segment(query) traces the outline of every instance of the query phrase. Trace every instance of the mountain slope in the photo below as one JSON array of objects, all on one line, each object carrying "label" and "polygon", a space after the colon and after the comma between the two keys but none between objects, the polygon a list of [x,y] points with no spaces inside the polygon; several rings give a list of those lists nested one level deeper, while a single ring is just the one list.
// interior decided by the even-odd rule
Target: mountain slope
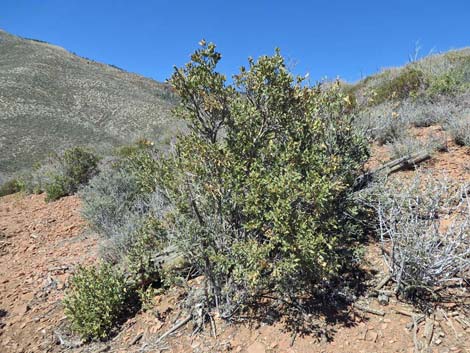
[{"label": "mountain slope", "polygon": [[95,62],[75,55],[62,48],[39,41],[20,38],[0,30],[0,182],[12,173],[29,167],[52,151],[61,149],[67,146],[81,144],[92,145],[101,149],[123,143],[141,137],[161,139],[170,126],[169,121],[170,112],[175,100],[169,86],[135,74],[129,73],[115,67]]}]

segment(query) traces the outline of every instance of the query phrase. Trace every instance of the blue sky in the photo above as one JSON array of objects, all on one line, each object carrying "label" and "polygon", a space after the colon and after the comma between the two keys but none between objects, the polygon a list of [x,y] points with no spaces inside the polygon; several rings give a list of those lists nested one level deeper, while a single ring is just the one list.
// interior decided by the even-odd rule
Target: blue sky
[{"label": "blue sky", "polygon": [[44,40],[61,46],[80,55],[117,66],[162,81],[171,75],[173,65],[183,65],[202,38],[216,43],[223,56],[220,71],[230,75],[237,72],[239,67],[246,64],[246,57],[273,53],[274,47],[280,47],[297,74],[309,73],[313,80],[339,76],[352,82],[383,67],[403,65],[415,49],[415,44],[418,40],[422,55],[470,45],[470,0],[425,1],[417,0],[404,1],[358,0],[299,1],[255,0],[248,1],[200,0],[187,1],[171,0],[140,1],[104,0],[0,0],[0,28],[17,35]]}]

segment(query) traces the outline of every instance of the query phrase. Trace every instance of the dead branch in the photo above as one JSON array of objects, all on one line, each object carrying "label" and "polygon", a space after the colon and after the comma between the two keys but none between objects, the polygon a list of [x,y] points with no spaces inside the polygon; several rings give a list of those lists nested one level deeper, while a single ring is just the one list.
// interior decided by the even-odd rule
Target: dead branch
[{"label": "dead branch", "polygon": [[383,311],[371,308],[357,303],[354,303],[353,306],[355,308],[362,311],[376,315],[383,316],[385,315],[385,312]]},{"label": "dead branch", "polygon": [[191,320],[192,316],[192,314],[189,315],[178,323],[176,324],[161,336],[160,335],[159,339],[154,343],[157,344],[170,335],[182,327]]}]

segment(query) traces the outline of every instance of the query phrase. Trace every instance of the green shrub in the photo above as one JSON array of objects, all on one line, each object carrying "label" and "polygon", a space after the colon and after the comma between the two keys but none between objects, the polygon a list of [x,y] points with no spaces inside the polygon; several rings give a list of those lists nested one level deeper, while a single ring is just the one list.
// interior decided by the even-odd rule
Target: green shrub
[{"label": "green shrub", "polygon": [[70,179],[70,193],[76,192],[79,186],[87,183],[96,172],[99,159],[92,151],[79,147],[74,147],[65,151],[61,160],[64,167],[64,175]]},{"label": "green shrub", "polygon": [[59,175],[55,175],[49,183],[45,187],[46,198],[46,202],[53,201],[68,195],[72,193],[73,184],[73,180],[67,176]]},{"label": "green shrub", "polygon": [[21,191],[21,183],[18,179],[13,179],[6,182],[0,186],[0,197],[12,194]]},{"label": "green shrub", "polygon": [[240,74],[234,77],[234,84],[227,84],[225,77],[214,70],[221,57],[214,45],[202,43],[203,47],[192,55],[192,61],[183,68],[175,70],[171,82],[181,99],[181,104],[175,113],[189,123],[190,133],[179,138],[174,154],[161,163],[159,182],[175,208],[170,229],[171,235],[192,266],[206,276],[208,302],[227,312],[267,291],[290,301],[311,293],[321,283],[336,276],[350,262],[359,229],[353,220],[357,210],[350,197],[354,182],[368,156],[367,141],[354,128],[350,105],[338,85],[306,87],[301,79],[290,74],[279,51],[272,57],[264,56],[257,61],[250,59],[248,68],[242,68]]},{"label": "green shrub", "polygon": [[52,201],[64,196],[73,194],[77,191],[79,187],[87,183],[89,179],[96,174],[99,159],[93,152],[81,147],[74,147],[67,150],[61,155],[56,154],[51,156],[44,162],[35,167],[33,171],[22,178],[22,184],[26,192],[33,193],[39,193],[46,192],[46,201]]},{"label": "green shrub", "polygon": [[401,100],[418,95],[422,87],[427,85],[423,72],[418,69],[410,67],[406,67],[395,77],[387,80],[375,88],[375,96],[373,100],[373,104],[376,105],[389,100]]},{"label": "green shrub", "polygon": [[150,193],[156,190],[156,174],[158,173],[156,157],[152,145],[144,145],[129,153],[127,157],[122,160],[124,170],[125,169],[135,177],[139,188],[142,193]]},{"label": "green shrub", "polygon": [[155,262],[154,256],[162,250],[166,237],[166,230],[158,220],[152,216],[148,216],[140,227],[131,237],[129,244],[126,250],[125,269],[129,274],[132,282],[136,287],[145,288],[162,280],[161,276],[160,265]]},{"label": "green shrub", "polygon": [[126,283],[124,275],[107,264],[103,264],[98,267],[80,267],[71,280],[71,287],[66,293],[64,300],[65,312],[66,316],[70,320],[72,329],[85,339],[104,339],[108,337],[112,330],[129,310],[129,300],[131,296],[131,291]]},{"label": "green shrub", "polygon": [[441,95],[453,95],[457,92],[459,88],[461,83],[458,76],[455,72],[448,72],[431,80],[426,92],[430,97],[435,97]]}]

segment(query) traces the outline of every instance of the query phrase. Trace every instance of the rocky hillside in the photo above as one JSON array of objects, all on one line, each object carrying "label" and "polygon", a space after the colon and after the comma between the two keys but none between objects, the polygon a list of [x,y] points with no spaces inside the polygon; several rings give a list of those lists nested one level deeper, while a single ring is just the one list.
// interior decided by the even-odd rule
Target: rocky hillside
[{"label": "rocky hillside", "polygon": [[168,118],[175,99],[169,87],[162,83],[75,55],[60,47],[39,41],[21,38],[0,30],[0,183],[13,173],[29,167],[52,151],[59,150],[71,145],[86,144],[102,150],[143,136],[164,142],[168,128]]}]

